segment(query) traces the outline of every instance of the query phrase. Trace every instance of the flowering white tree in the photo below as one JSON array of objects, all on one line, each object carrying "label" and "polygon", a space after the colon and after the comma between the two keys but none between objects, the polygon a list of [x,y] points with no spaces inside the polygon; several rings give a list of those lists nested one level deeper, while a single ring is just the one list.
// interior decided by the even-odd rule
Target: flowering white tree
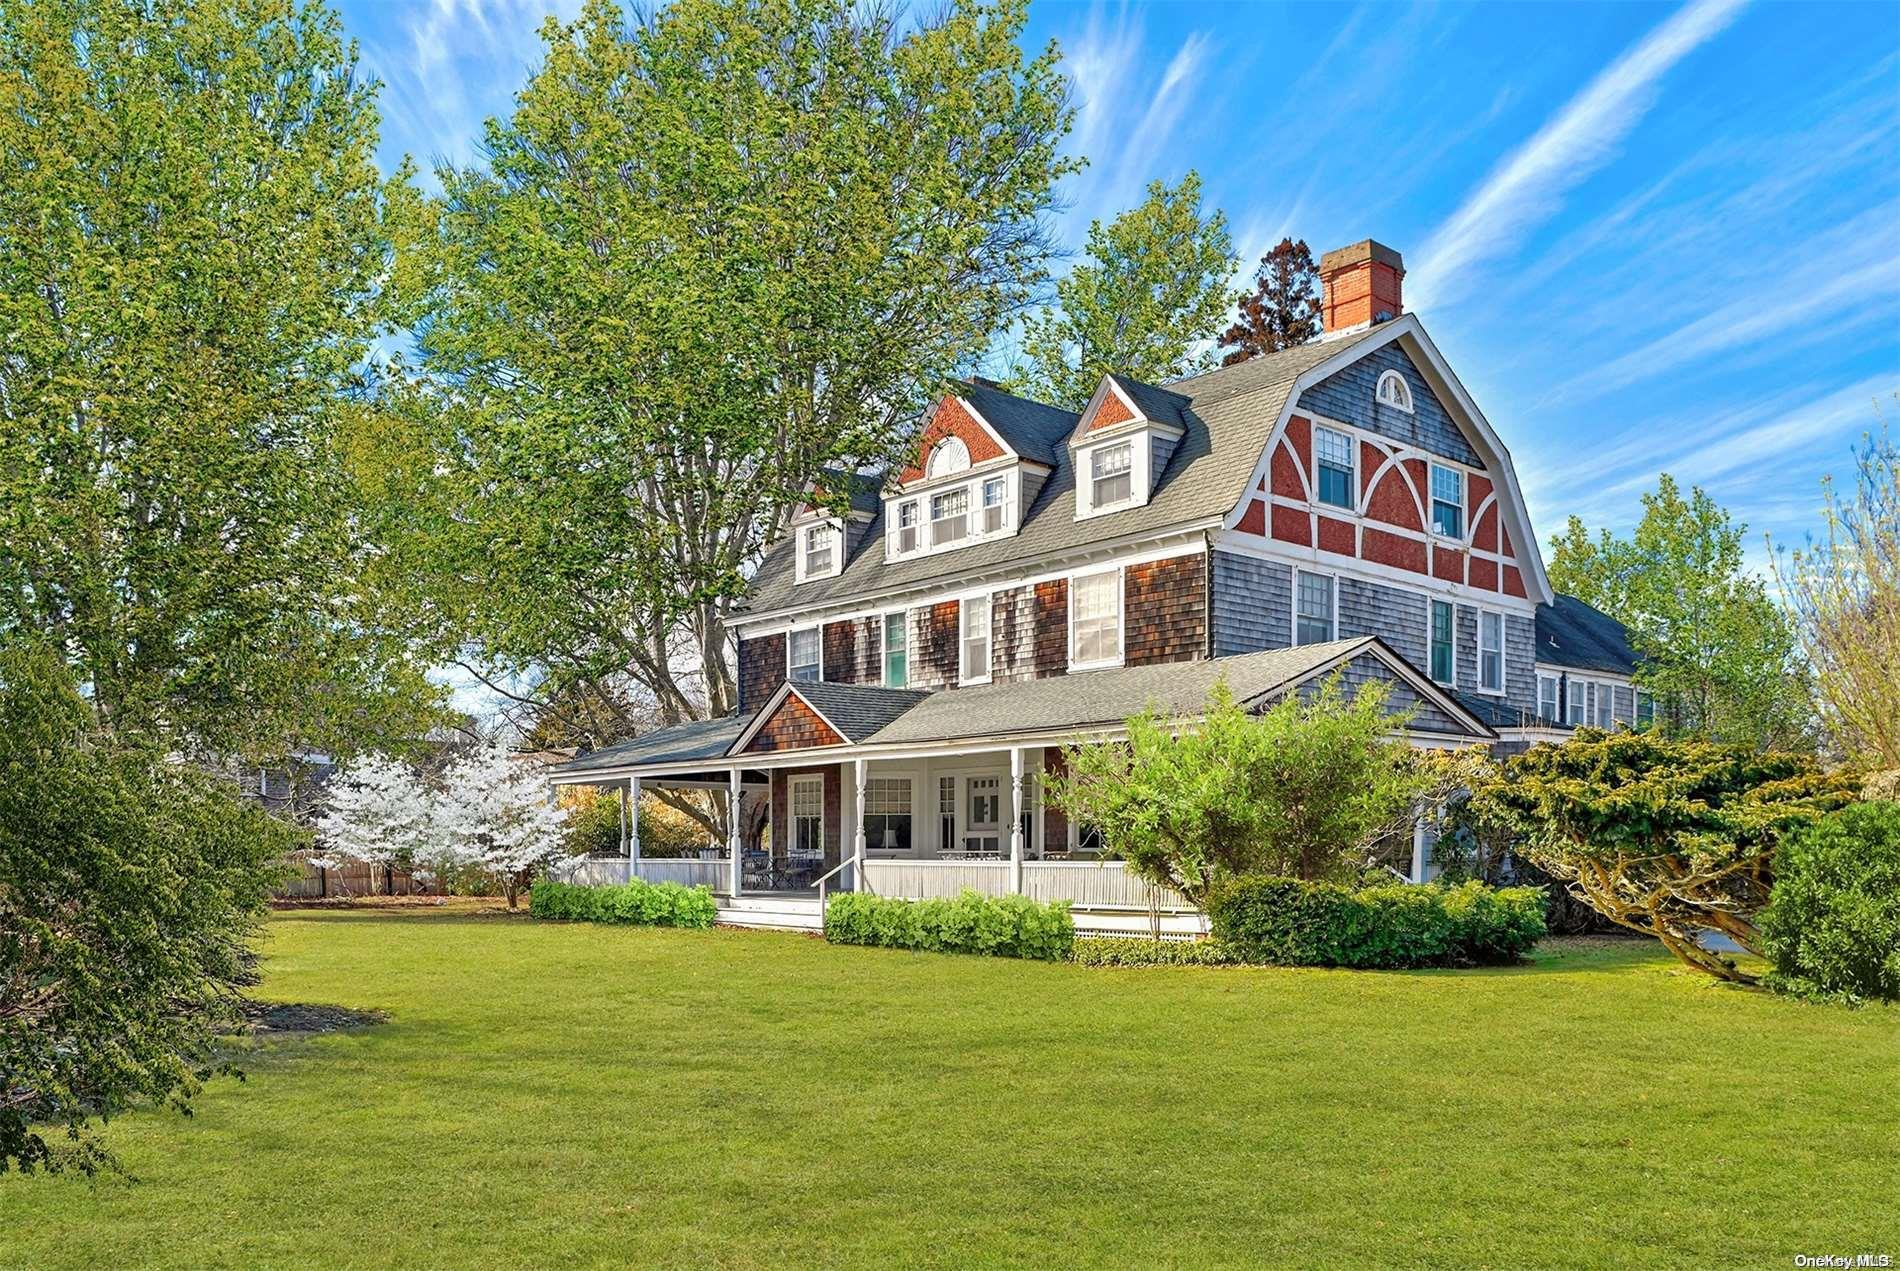
[{"label": "flowering white tree", "polygon": [[434,794],[407,765],[385,757],[372,756],[351,764],[332,780],[327,791],[328,807],[316,825],[321,854],[309,858],[319,868],[335,868],[345,861],[389,868],[410,866],[426,855],[431,842],[437,840],[433,825],[436,815]]},{"label": "flowering white tree", "polygon": [[490,742],[473,750],[454,763],[443,776],[443,792],[437,797],[438,829],[457,863],[490,873],[498,881],[511,908],[515,908],[520,892],[538,869],[561,856],[566,816],[550,799],[546,776],[536,765],[511,758],[505,745]]}]

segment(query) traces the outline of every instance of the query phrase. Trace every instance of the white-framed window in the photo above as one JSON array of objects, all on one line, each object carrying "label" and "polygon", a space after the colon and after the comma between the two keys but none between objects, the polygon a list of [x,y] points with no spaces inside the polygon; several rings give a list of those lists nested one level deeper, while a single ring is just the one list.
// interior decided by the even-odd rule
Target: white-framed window
[{"label": "white-framed window", "polygon": [[1501,693],[1504,687],[1503,614],[1481,610],[1479,617],[1479,655],[1480,687],[1484,692]]},{"label": "white-framed window", "polygon": [[1387,370],[1381,374],[1377,382],[1376,395],[1378,403],[1409,413],[1414,411],[1411,389],[1404,376],[1395,370]]},{"label": "white-framed window", "polygon": [[919,530],[919,505],[916,499],[906,499],[894,505],[893,545],[895,554],[902,555],[916,551],[920,545]]},{"label": "white-framed window", "polygon": [[988,595],[963,598],[960,604],[960,651],[959,682],[967,684],[987,682],[991,677],[991,601]]},{"label": "white-framed window", "polygon": [[1009,507],[1008,492],[1009,483],[1006,477],[999,476],[985,479],[981,486],[981,533],[988,535],[1000,533],[1007,528]]},{"label": "white-framed window", "polygon": [[820,775],[794,776],[790,779],[789,814],[792,832],[789,844],[789,854],[796,857],[822,858],[824,854],[824,777]]},{"label": "white-framed window", "polygon": [[931,542],[933,547],[959,542],[968,536],[969,518],[969,491],[966,486],[934,493],[930,498]]},{"label": "white-framed window", "polygon": [[822,679],[822,637],[821,628],[815,626],[791,631],[787,639],[788,678],[794,681],[816,681]]},{"label": "white-framed window", "polygon": [[926,465],[926,476],[934,478],[966,470],[972,465],[968,449],[962,440],[953,435],[939,440],[930,452]]},{"label": "white-framed window", "polygon": [[1091,507],[1096,510],[1112,507],[1131,501],[1133,495],[1133,442],[1132,440],[1099,447],[1090,453]]},{"label": "white-framed window", "polygon": [[1636,688],[1634,698],[1634,721],[1636,729],[1643,730],[1653,727],[1655,720],[1655,706],[1653,694],[1645,690]]},{"label": "white-framed window", "polygon": [[1614,707],[1615,687],[1612,683],[1600,682],[1593,686],[1596,692],[1595,711],[1595,721],[1598,728],[1608,730],[1614,726]]},{"label": "white-framed window", "polygon": [[1119,665],[1122,659],[1122,589],[1120,570],[1073,577],[1070,585],[1071,617],[1070,667],[1074,669]]},{"label": "white-framed window", "polygon": [[1450,685],[1455,683],[1455,626],[1453,605],[1448,601],[1431,600],[1429,616],[1429,675],[1438,683]]},{"label": "white-framed window", "polygon": [[1559,681],[1557,677],[1540,675],[1538,679],[1539,690],[1538,703],[1538,713],[1543,719],[1555,722],[1560,720],[1559,703]]},{"label": "white-framed window", "polygon": [[827,577],[837,573],[837,560],[840,537],[837,527],[829,523],[820,523],[806,528],[803,532],[803,576],[808,579]]},{"label": "white-framed window", "polygon": [[907,777],[868,778],[865,789],[865,842],[869,850],[894,851],[909,851],[913,845],[913,821],[912,780]]},{"label": "white-framed window", "polygon": [[1328,642],[1335,638],[1336,624],[1335,602],[1336,590],[1334,577],[1298,570],[1295,582],[1295,622],[1294,641],[1297,646]]},{"label": "white-framed window", "polygon": [[908,652],[909,646],[907,612],[900,611],[885,614],[882,620],[883,660],[883,679],[886,687],[903,688],[908,685]]},{"label": "white-framed window", "polygon": [[1434,464],[1430,468],[1433,531],[1442,536],[1462,540],[1464,527],[1464,474],[1461,470]]},{"label": "white-framed window", "polygon": [[1565,711],[1564,722],[1572,727],[1584,725],[1589,721],[1588,704],[1586,697],[1587,683],[1570,676],[1565,685]]},{"label": "white-framed window", "polygon": [[1320,502],[1350,510],[1356,507],[1355,443],[1350,435],[1325,427],[1316,427],[1314,435],[1315,457],[1315,493]]}]

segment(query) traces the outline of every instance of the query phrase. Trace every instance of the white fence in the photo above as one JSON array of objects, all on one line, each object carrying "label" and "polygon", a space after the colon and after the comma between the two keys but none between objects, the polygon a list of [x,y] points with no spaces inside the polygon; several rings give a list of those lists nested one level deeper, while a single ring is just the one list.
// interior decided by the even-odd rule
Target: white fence
[{"label": "white fence", "polygon": [[[1079,907],[1177,911],[1191,911],[1194,907],[1179,891],[1155,886],[1128,872],[1124,862],[1024,861],[1022,891],[1036,901],[1068,900]],[[865,867],[866,889],[879,896],[913,899],[953,898],[966,888],[987,895],[1004,895],[1010,892],[1010,864],[1006,861],[866,860]]]},{"label": "white fence", "polygon": [[626,883],[630,874],[649,882],[672,882],[684,885],[704,885],[722,891],[728,880],[727,861],[718,859],[672,858],[643,858],[634,862],[624,858],[577,858],[554,866],[549,872],[558,881],[587,886]]}]

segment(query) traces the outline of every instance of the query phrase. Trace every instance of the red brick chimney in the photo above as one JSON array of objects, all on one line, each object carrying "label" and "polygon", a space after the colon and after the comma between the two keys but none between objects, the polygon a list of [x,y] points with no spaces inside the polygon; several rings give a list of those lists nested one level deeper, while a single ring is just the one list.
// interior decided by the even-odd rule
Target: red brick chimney
[{"label": "red brick chimney", "polygon": [[1401,253],[1370,239],[1323,254],[1318,271],[1323,289],[1323,327],[1328,332],[1339,332],[1394,318],[1403,313],[1401,287],[1404,271]]}]

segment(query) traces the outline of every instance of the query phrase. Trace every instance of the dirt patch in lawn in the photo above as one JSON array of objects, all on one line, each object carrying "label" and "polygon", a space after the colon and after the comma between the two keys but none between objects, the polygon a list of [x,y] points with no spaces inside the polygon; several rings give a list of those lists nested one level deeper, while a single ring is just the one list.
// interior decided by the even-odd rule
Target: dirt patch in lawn
[{"label": "dirt patch in lawn", "polygon": [[271,1038],[316,1035],[371,1027],[386,1021],[388,1015],[377,1011],[362,1011],[330,1005],[298,1003],[274,1003],[247,1001],[242,1009],[253,1035],[260,1038]]}]

